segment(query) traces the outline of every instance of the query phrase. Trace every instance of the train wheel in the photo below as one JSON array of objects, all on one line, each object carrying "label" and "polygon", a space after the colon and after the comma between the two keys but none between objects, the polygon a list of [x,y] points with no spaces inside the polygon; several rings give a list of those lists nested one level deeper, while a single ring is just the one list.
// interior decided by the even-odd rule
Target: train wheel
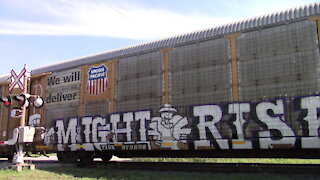
[{"label": "train wheel", "polygon": [[94,153],[92,152],[79,152],[77,157],[76,160],[76,165],[79,167],[84,167],[92,164],[94,157]]},{"label": "train wheel", "polygon": [[103,162],[108,163],[112,157],[112,154],[105,152],[96,152],[95,157],[100,158],[101,158]]},{"label": "train wheel", "polygon": [[63,152],[57,152],[57,157],[59,161],[64,162],[65,162],[65,156]]},{"label": "train wheel", "polygon": [[65,162],[69,163],[73,163],[76,162],[78,154],[77,152],[66,152],[64,158],[65,158]]},{"label": "train wheel", "polygon": [[112,157],[112,155],[108,154],[104,154],[99,157],[104,161],[102,162],[108,163]]},{"label": "train wheel", "polygon": [[12,162],[13,160],[15,149],[15,147],[13,146],[11,147],[9,147],[7,153],[8,162]]},{"label": "train wheel", "polygon": [[8,162],[12,162],[13,158],[13,153],[12,155],[8,155],[7,158],[8,158]]},{"label": "train wheel", "polygon": [[78,154],[77,152],[57,152],[57,157],[60,162],[71,163],[77,162],[76,161]]}]

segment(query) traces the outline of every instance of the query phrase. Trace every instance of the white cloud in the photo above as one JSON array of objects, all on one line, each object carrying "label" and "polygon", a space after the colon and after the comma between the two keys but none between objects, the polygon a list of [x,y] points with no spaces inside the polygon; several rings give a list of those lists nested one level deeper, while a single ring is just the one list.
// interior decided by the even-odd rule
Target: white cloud
[{"label": "white cloud", "polygon": [[[113,4],[108,1],[75,1],[47,1],[30,0],[27,7],[20,4],[22,9],[29,12],[33,10],[35,15],[42,16],[48,19],[35,20],[16,20],[0,19],[0,34],[29,35],[76,35],[99,36],[118,37],[136,39],[151,39],[164,37],[214,26],[225,23],[227,19],[221,18],[193,17],[172,12],[160,9],[147,9],[143,7],[127,3],[119,4]],[[229,18],[227,21],[233,20]]]},{"label": "white cloud", "polygon": [[[75,1],[65,0],[54,0],[50,1],[38,0],[16,0],[14,6],[20,11],[33,15],[33,18],[17,19],[10,19],[0,18],[0,34],[27,35],[74,35],[97,36],[137,39],[153,39],[160,38],[197,30],[212,27],[234,21],[243,17],[230,18],[215,18],[192,14],[181,14],[162,9],[152,8],[147,8],[141,5],[133,4],[132,1],[118,1],[96,0],[92,1],[80,0]],[[282,1],[282,3],[269,4],[267,8],[263,8],[265,5],[265,1],[253,1],[250,7],[243,5],[244,8],[249,8],[251,12],[246,14],[256,13],[256,15],[261,15],[261,12],[267,12],[274,7],[283,8],[291,1]]]}]

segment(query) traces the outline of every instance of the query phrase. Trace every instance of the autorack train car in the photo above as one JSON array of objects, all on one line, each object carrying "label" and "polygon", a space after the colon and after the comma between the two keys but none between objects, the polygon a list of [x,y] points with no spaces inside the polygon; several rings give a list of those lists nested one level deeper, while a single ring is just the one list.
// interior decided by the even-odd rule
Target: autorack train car
[{"label": "autorack train car", "polygon": [[42,127],[46,129],[43,140],[29,147],[33,151],[57,151],[61,160],[78,158],[82,161],[89,161],[96,156],[108,161],[113,154],[122,157],[276,157],[318,158],[320,154],[320,100],[319,96],[320,82],[320,58],[319,54],[320,22],[320,4],[316,3],[297,8],[245,20],[191,33],[79,58],[35,69],[31,73],[30,93],[41,95],[46,104],[38,110],[30,106],[27,123],[31,126]]}]

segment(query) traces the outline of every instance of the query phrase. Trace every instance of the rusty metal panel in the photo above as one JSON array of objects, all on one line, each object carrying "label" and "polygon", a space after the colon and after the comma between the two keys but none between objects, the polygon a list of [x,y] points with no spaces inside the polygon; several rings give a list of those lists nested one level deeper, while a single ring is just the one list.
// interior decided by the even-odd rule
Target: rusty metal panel
[{"label": "rusty metal panel", "polygon": [[[46,118],[45,117],[45,110],[44,106],[38,109],[33,106],[29,106],[28,110],[28,114],[29,118],[28,117],[28,122],[26,122],[26,125],[33,126],[44,126]],[[47,81],[45,80],[47,80],[45,76],[41,76],[36,78],[31,78],[30,90],[30,94],[34,95],[38,95],[44,99],[45,99],[46,95],[45,97],[46,89],[45,91]],[[44,101],[44,105],[46,104]]]},{"label": "rusty metal panel", "polygon": [[11,75],[9,74],[7,75],[1,75],[0,78],[0,84],[7,84],[10,82],[8,81],[11,77]]},{"label": "rusty metal panel", "polygon": [[[80,112],[81,116],[90,114],[95,113],[102,115],[103,114],[109,113],[114,111],[114,100],[115,86],[116,66],[117,60],[109,61],[103,63],[88,65],[82,67],[83,77],[81,89]],[[94,111],[94,103],[98,109]]]},{"label": "rusty metal panel", "polygon": [[[7,130],[7,139],[12,139],[13,133],[12,133],[14,128],[16,128],[20,126],[20,118],[12,118],[10,115],[10,111],[14,109],[12,108],[20,108],[20,106],[17,101],[15,101],[13,100],[10,107],[6,109],[8,110],[8,112],[7,119],[8,117]],[[7,92],[6,93],[7,95],[12,94],[20,94],[22,93],[20,89],[18,88],[14,88],[10,93],[8,88],[9,87],[5,88]]]},{"label": "rusty metal panel", "polygon": [[[8,125],[10,118],[9,114],[10,108],[4,106],[4,103],[1,103],[0,106],[0,140],[1,141],[7,140],[7,135],[11,133],[13,131],[9,129],[8,129]],[[2,97],[6,97],[8,94],[8,85],[3,84],[1,85],[0,86],[0,96]],[[8,131],[9,130],[9,133]]]}]

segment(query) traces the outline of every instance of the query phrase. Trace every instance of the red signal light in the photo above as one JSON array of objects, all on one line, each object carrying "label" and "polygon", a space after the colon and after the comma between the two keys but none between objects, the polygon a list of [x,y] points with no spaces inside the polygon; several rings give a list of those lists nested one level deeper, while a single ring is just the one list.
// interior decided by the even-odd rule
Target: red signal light
[{"label": "red signal light", "polygon": [[6,96],[8,97],[0,98],[0,100],[5,103],[3,104],[7,107],[9,107],[11,104],[11,97],[10,96]]},{"label": "red signal light", "polygon": [[12,104],[8,101],[6,101],[5,104],[5,106],[10,106]]}]

